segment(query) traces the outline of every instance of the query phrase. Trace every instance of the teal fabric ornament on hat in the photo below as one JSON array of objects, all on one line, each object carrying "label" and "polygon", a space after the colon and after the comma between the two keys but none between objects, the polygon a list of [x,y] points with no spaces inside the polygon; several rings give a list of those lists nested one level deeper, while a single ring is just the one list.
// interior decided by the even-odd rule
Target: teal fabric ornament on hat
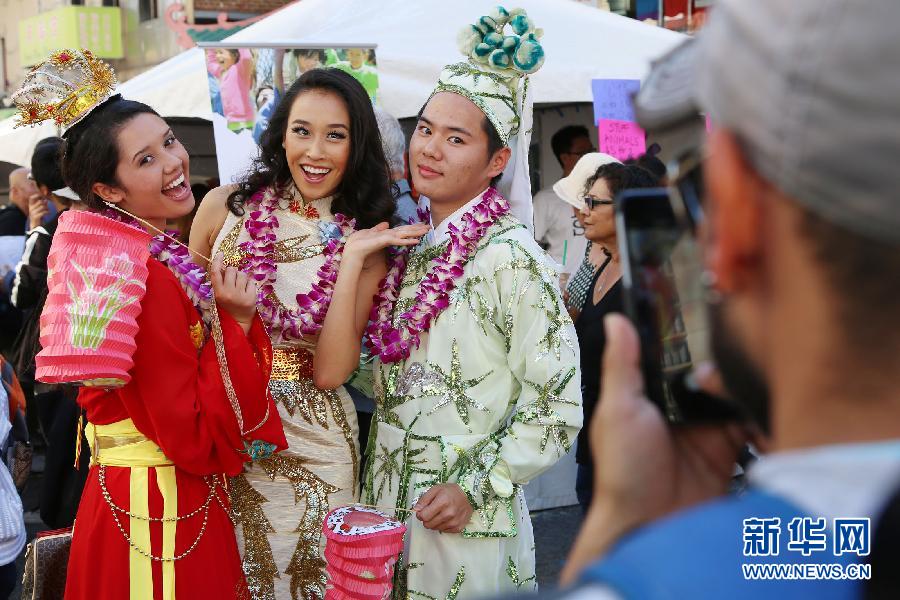
[{"label": "teal fabric ornament on hat", "polygon": [[509,10],[497,5],[493,10],[462,29],[457,36],[457,45],[466,60],[444,67],[432,95],[442,92],[456,93],[470,100],[483,112],[504,144],[512,149],[512,156],[499,186],[501,192],[510,202],[513,212],[527,227],[532,228],[531,194],[527,160],[533,116],[527,78],[542,67],[546,58],[540,41],[543,31],[537,27],[524,9],[518,8]]},{"label": "teal fabric ornament on hat", "polygon": [[468,61],[446,66],[442,72],[434,92],[451,91],[465,96],[483,110],[505,144],[519,129],[522,107],[524,80],[527,76],[538,71],[544,62],[544,52],[539,40],[543,32],[536,28],[524,9],[514,9],[508,12],[503,6],[497,6],[489,14],[482,16],[474,23],[463,28],[457,36],[458,48]]}]

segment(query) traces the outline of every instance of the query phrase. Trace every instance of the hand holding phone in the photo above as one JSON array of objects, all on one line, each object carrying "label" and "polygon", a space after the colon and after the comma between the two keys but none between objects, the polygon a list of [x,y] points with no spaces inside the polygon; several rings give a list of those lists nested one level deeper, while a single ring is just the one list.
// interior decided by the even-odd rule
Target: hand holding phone
[{"label": "hand holding phone", "polygon": [[625,190],[616,198],[616,219],[623,271],[624,301],[626,312],[638,331],[641,345],[641,363],[647,395],[673,425],[746,419],[739,405],[699,389],[691,376],[694,366],[710,359],[709,329],[705,291],[702,282],[702,260],[690,229],[676,218],[667,190],[663,188]]}]

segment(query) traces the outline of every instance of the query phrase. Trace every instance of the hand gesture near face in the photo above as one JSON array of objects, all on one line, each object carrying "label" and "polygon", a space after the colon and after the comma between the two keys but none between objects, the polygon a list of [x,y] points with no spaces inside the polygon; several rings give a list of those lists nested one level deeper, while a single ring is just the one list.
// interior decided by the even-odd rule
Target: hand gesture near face
[{"label": "hand gesture near face", "polygon": [[217,254],[211,265],[209,274],[217,305],[227,312],[239,323],[246,333],[249,329],[256,312],[258,289],[256,282],[235,267],[224,267],[222,254]]},{"label": "hand gesture near face", "polygon": [[49,209],[47,205],[47,199],[39,193],[30,195],[28,202],[29,210],[28,216],[29,218],[29,228],[32,229],[41,225],[44,219],[49,213]]},{"label": "hand gesture near face", "polygon": [[368,256],[391,246],[416,246],[420,240],[431,228],[427,225],[422,223],[411,225],[406,225],[390,228],[388,223],[383,222],[371,228],[357,231],[348,238],[344,251],[344,257],[353,257],[363,260]]}]

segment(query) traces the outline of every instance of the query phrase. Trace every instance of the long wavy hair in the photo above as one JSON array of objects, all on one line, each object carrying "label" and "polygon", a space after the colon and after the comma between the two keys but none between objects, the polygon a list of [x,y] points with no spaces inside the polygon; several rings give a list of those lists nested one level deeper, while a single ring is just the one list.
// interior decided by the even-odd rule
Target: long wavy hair
[{"label": "long wavy hair", "polygon": [[345,72],[335,69],[313,69],[300,76],[285,93],[260,140],[260,153],[247,173],[238,183],[238,188],[228,196],[227,205],[231,212],[239,216],[244,214],[244,205],[257,191],[270,186],[284,186],[293,180],[282,143],[287,129],[290,111],[295,99],[304,92],[318,90],[334,93],[344,101],[350,117],[350,152],[346,170],[337,188],[331,211],[356,219],[359,228],[369,228],[383,221],[390,222],[395,209],[390,171],[384,154],[373,108],[367,92],[357,80]]}]

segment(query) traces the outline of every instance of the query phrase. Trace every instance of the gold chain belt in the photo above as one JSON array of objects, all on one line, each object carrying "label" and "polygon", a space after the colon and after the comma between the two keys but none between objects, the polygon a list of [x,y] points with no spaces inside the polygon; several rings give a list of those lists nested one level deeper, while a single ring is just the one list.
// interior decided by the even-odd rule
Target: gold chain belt
[{"label": "gold chain belt", "polygon": [[[148,560],[169,563],[183,559],[196,548],[206,530],[211,502],[216,501],[231,518],[230,512],[217,492],[218,487],[225,487],[219,476],[207,475],[202,478],[208,487],[208,493],[204,502],[194,510],[182,515],[177,515],[177,488],[175,467],[154,442],[138,431],[129,418],[109,425],[88,425],[86,433],[92,447],[92,463],[98,466],[98,480],[103,498],[111,510],[115,524],[131,548]],[[133,501],[136,489],[141,489],[141,496],[144,500],[146,513],[124,509],[115,502],[107,486],[106,469],[111,466],[131,469],[130,493]],[[179,555],[174,555],[175,523],[202,515],[202,523],[199,532],[191,545]],[[156,470],[157,482],[164,501],[164,517],[151,517],[146,503],[149,495],[147,472],[151,468]],[[164,539],[170,536],[171,551],[158,556],[150,552],[149,523],[155,522],[171,528],[168,532],[164,531]],[[130,520],[130,531],[125,530],[120,515]],[[135,488],[135,475],[142,481],[139,488]],[[142,533],[135,540],[139,523]]]}]

